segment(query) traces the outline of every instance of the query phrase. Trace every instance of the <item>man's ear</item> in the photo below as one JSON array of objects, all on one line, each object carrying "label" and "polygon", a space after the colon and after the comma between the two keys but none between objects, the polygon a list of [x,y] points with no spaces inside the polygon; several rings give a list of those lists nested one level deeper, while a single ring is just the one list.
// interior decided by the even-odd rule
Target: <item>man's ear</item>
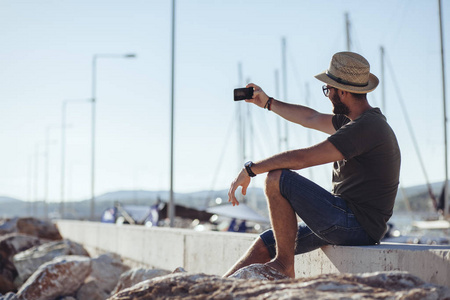
[{"label": "man's ear", "polygon": [[351,93],[346,91],[340,90],[339,91],[339,95],[341,99],[342,102],[342,99],[348,99],[350,94]]}]

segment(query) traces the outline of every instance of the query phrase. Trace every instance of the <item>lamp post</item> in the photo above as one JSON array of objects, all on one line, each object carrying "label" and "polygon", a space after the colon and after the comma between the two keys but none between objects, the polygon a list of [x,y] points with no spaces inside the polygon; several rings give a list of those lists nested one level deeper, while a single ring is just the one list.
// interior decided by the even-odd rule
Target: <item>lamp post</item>
[{"label": "lamp post", "polygon": [[86,99],[82,100],[64,100],[62,104],[62,108],[61,129],[61,180],[60,178],[61,184],[61,189],[60,194],[61,192],[60,207],[60,212],[61,218],[64,218],[64,213],[65,191],[65,170],[66,142],[66,137],[65,133],[66,125],[66,119],[67,105],[68,103],[79,102],[91,102],[91,99]]},{"label": "lamp post", "polygon": [[29,155],[27,173],[27,200],[28,204],[27,205],[27,212],[28,216],[32,216],[32,169],[33,159],[33,155]]},{"label": "lamp post", "polygon": [[45,156],[45,185],[44,206],[44,218],[48,220],[48,203],[49,177],[49,160],[50,152],[49,154],[50,148],[50,130],[58,128],[58,126],[50,125],[46,127],[46,137],[45,141],[46,145]]},{"label": "lamp post", "polygon": [[94,220],[95,210],[95,153],[96,119],[96,87],[97,59],[102,58],[135,58],[136,54],[129,53],[131,54],[94,54],[92,61],[92,95],[91,99],[92,107],[92,122],[91,145],[91,198],[90,217],[91,222]]},{"label": "lamp post", "polygon": [[34,199],[32,208],[32,212],[33,216],[37,216],[37,205],[38,199],[39,197],[38,192],[39,182],[38,184],[39,176],[39,162],[40,150],[41,142],[37,142],[35,143],[34,160]]},{"label": "lamp post", "polygon": [[173,176],[174,170],[174,110],[175,102],[174,98],[175,78],[175,25],[176,0],[172,0],[172,32],[171,39],[172,43],[171,52],[171,129],[170,166],[170,196],[168,210],[168,216],[170,220],[170,227],[174,227],[175,212],[174,195],[174,174]]}]

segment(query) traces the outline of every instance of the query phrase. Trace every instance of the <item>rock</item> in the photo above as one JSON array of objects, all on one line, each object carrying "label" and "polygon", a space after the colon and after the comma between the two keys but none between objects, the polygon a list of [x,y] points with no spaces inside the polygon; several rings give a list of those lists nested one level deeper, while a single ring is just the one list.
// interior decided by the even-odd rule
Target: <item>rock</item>
[{"label": "rock", "polygon": [[271,267],[264,264],[253,264],[243,268],[230,275],[229,278],[244,279],[273,280],[289,279],[291,278],[281,273],[275,269]]},{"label": "rock", "polygon": [[188,272],[182,267],[178,267],[171,273],[183,273]]},{"label": "rock", "polygon": [[113,295],[123,290],[143,281],[157,277],[164,276],[170,274],[170,271],[157,269],[152,269],[134,268],[122,274],[115,288],[111,294]]},{"label": "rock", "polygon": [[19,276],[15,279],[16,286],[20,286],[43,264],[59,256],[68,255],[72,255],[89,256],[88,252],[84,249],[82,245],[66,239],[66,240],[49,242],[38,246],[33,247],[17,254],[13,258],[13,262]]},{"label": "rock", "polygon": [[39,238],[15,233],[10,234],[1,236],[0,237],[0,293],[5,293],[16,290],[13,282],[15,278],[18,274],[16,269],[12,261],[13,256],[20,252],[28,249],[34,246],[42,244]]},{"label": "rock", "polygon": [[4,274],[0,274],[0,294],[3,293],[5,293],[11,291],[15,291],[16,289],[16,287],[13,281],[15,280],[13,278],[15,273],[11,272],[8,273],[3,275]]},{"label": "rock", "polygon": [[120,257],[114,254],[104,254],[91,260],[91,272],[85,280],[84,285],[77,291],[77,299],[105,299],[109,296],[111,292],[116,286],[122,273],[126,272],[130,268],[123,264]]},{"label": "rock", "polygon": [[45,239],[52,240],[62,240],[62,236],[61,236],[57,227],[55,224],[48,220],[42,220],[34,218],[19,218],[17,222],[16,226],[19,233],[30,235]]},{"label": "rock", "polygon": [[15,232],[16,230],[16,226],[18,218],[16,217],[17,218],[7,219],[0,219],[0,235],[3,235]]},{"label": "rock", "polygon": [[76,294],[76,299],[102,300],[107,299],[110,295],[104,291],[99,287],[95,281],[95,279],[91,277],[87,277],[90,279],[86,279],[84,283],[79,289]]},{"label": "rock", "polygon": [[16,294],[9,292],[11,293],[7,293],[7,294],[2,296],[0,293],[0,300],[18,300],[17,296],[16,295]]},{"label": "rock", "polygon": [[39,238],[16,233],[12,233],[4,236],[0,236],[0,255],[5,259],[10,259],[16,254],[20,252],[28,249],[35,246],[42,244],[41,240]]},{"label": "rock", "polygon": [[43,220],[27,217],[29,218],[23,218],[1,219],[0,222],[0,236],[11,233],[19,233],[33,236],[38,237],[43,239],[54,240],[61,240],[62,238],[56,225],[48,220]]},{"label": "rock", "polygon": [[426,283],[417,277],[405,272],[382,272],[366,274],[329,274],[308,278],[279,280],[275,281],[265,280],[222,278],[217,276],[200,274],[176,273],[142,282],[130,288],[126,289],[111,297],[110,300],[153,299],[179,299],[183,298],[196,299],[265,299],[269,300],[288,299],[312,299],[316,300],[329,299],[450,299],[450,289]]},{"label": "rock", "polygon": [[75,293],[82,284],[91,271],[91,259],[84,256],[73,256],[64,256],[58,257],[49,262],[45,263],[22,285],[17,294],[18,298],[22,299],[45,300],[52,300],[64,296],[69,296]]}]

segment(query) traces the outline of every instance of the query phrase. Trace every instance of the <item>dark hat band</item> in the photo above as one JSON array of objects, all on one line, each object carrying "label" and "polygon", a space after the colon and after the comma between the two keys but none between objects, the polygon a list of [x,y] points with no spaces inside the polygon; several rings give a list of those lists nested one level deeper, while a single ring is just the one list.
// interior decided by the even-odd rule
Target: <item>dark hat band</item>
[{"label": "dark hat band", "polygon": [[331,79],[341,84],[354,86],[359,87],[364,87],[368,85],[368,82],[364,84],[357,83],[351,82],[335,76],[333,75],[327,70],[325,74]]}]

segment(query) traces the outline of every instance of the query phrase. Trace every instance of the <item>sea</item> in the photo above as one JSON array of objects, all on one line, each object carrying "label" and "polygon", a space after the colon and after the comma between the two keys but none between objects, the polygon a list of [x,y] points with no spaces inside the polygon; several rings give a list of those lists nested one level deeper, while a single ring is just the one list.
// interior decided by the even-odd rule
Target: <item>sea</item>
[{"label": "sea", "polygon": [[[448,225],[449,223],[444,221],[443,218],[438,216],[437,214],[423,213],[394,212],[394,213],[388,223],[391,227],[384,240],[386,242],[397,242],[415,244],[442,245],[450,245],[450,229]],[[441,228],[426,229],[416,226],[417,224],[427,220],[434,221],[439,220],[443,221],[442,223],[447,226],[441,226]]]}]

